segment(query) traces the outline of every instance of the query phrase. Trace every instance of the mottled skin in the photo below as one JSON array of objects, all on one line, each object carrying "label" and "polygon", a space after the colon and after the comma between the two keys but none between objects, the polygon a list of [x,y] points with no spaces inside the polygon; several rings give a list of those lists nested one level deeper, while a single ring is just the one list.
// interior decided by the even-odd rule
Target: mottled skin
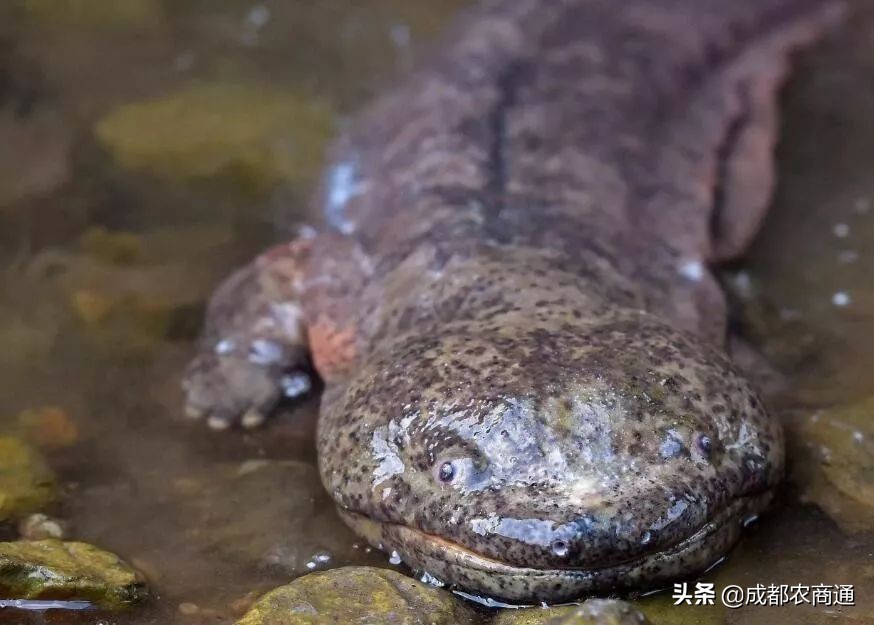
[{"label": "mottled skin", "polygon": [[708,268],[743,251],[759,225],[771,193],[776,96],[791,51],[808,42],[839,12],[828,0],[495,0],[466,15],[437,57],[367,111],[339,143],[317,202],[327,218],[321,232],[269,251],[222,286],[211,303],[203,345],[186,378],[189,412],[218,427],[259,424],[283,394],[297,394],[287,375],[312,363],[326,383],[317,441],[322,479],[346,521],[373,544],[466,591],[513,601],[558,601],[631,587],[651,587],[700,572],[724,555],[739,536],[741,525],[764,509],[783,471],[781,429],[727,357],[724,295]]}]

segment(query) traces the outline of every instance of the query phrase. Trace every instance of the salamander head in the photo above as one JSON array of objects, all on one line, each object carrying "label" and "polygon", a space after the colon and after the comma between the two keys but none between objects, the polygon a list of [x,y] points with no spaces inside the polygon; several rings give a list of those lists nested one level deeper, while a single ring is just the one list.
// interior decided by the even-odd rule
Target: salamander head
[{"label": "salamander head", "polygon": [[469,333],[464,326],[431,338],[399,338],[363,369],[341,396],[327,397],[320,427],[320,462],[323,480],[347,523],[378,547],[397,552],[408,565],[469,591],[512,601],[558,601],[624,587],[652,587],[703,570],[723,556],[738,537],[742,524],[763,509],[782,473],[783,452],[780,428],[767,416],[758,398],[721,353],[643,313],[629,313],[595,325],[515,328]]}]

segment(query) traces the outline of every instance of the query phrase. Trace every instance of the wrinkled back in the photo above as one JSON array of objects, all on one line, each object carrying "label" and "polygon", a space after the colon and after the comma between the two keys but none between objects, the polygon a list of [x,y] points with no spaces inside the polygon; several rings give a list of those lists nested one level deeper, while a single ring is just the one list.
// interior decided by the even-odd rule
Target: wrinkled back
[{"label": "wrinkled back", "polygon": [[776,136],[775,99],[786,68],[787,53],[814,37],[841,7],[827,0],[557,0],[500,0],[485,3],[460,18],[448,43],[419,71],[369,109],[338,144],[318,202],[332,227],[361,241],[381,273],[393,270],[426,241],[441,247],[443,257],[473,253],[477,243],[558,250],[564,263],[583,273],[596,262],[605,262],[640,286],[647,307],[685,328],[721,343],[725,330],[723,296],[707,269],[709,263],[734,257],[745,249],[761,222],[773,187],[772,151]]}]

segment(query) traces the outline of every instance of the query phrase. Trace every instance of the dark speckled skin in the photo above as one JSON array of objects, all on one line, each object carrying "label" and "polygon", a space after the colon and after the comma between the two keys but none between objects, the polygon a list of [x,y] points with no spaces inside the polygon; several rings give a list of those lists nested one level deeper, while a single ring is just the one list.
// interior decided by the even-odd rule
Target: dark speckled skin
[{"label": "dark speckled skin", "polygon": [[650,587],[699,572],[723,556],[738,537],[742,523],[764,509],[783,471],[781,430],[725,353],[725,299],[708,267],[742,252],[760,224],[772,188],[771,161],[776,129],[776,95],[791,51],[809,42],[840,10],[828,0],[498,0],[485,3],[464,17],[437,57],[371,108],[337,145],[318,202],[327,218],[322,233],[269,251],[220,290],[212,302],[203,346],[186,379],[189,412],[216,425],[257,424],[276,402],[287,373],[305,363],[305,347],[326,384],[317,439],[322,479],[346,521],[375,545],[462,589],[512,601],[558,601],[631,587]]}]

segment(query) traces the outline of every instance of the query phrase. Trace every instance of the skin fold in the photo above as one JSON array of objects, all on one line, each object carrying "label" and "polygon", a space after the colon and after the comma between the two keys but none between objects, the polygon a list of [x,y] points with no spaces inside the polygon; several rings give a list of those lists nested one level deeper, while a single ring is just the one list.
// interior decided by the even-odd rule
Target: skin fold
[{"label": "skin fold", "polygon": [[372,544],[459,589],[514,602],[555,602],[631,588],[650,588],[701,572],[726,554],[747,522],[765,509],[783,473],[781,429],[726,353],[726,301],[710,267],[744,252],[764,216],[773,186],[772,156],[777,126],[776,100],[792,52],[809,43],[842,12],[829,0],[493,0],[465,13],[432,58],[367,110],[337,143],[314,206],[324,219],[315,233],[269,250],[225,281],[211,301],[200,348],[186,375],[187,412],[217,428],[260,425],[281,399],[305,393],[313,369],[325,382],[317,439],[321,477],[345,521]]}]

